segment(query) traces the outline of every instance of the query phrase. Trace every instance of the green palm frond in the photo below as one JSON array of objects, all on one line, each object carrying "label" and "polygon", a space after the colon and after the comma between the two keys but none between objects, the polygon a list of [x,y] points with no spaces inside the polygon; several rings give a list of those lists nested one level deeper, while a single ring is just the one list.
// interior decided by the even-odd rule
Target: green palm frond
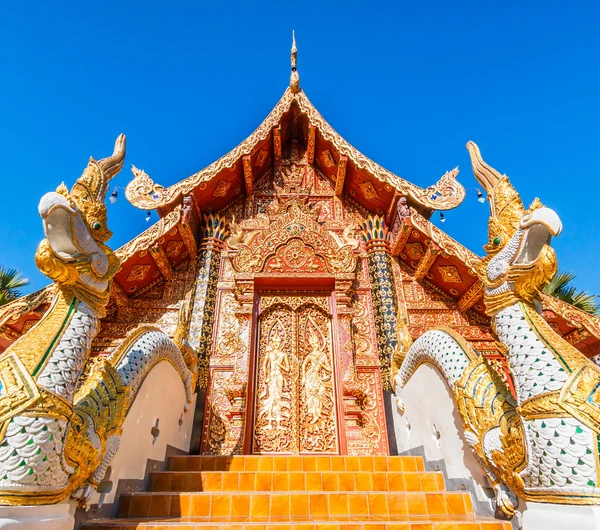
[{"label": "green palm frond", "polygon": [[543,291],[548,294],[572,305],[577,308],[593,315],[600,316],[600,309],[598,296],[590,294],[585,291],[579,290],[574,286],[570,284],[576,277],[573,273],[564,271],[559,271],[555,276],[551,282],[544,287]]},{"label": "green palm frond", "polygon": [[0,306],[10,302],[20,297],[21,295],[20,289],[30,283],[28,279],[24,277],[18,269],[9,267],[0,267]]}]

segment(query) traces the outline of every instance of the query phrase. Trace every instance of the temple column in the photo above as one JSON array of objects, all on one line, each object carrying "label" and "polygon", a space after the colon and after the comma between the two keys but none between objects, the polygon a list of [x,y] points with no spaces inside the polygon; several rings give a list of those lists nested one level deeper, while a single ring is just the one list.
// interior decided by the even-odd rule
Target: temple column
[{"label": "temple column", "polygon": [[388,230],[382,216],[370,216],[363,223],[363,237],[365,241],[368,258],[369,275],[371,284],[374,316],[382,378],[383,391],[391,390],[391,361],[398,348],[397,321],[397,299],[392,270]]},{"label": "temple column", "polygon": [[198,355],[198,384],[201,389],[208,387],[209,359],[212,342],[212,336],[216,303],[216,293],[221,259],[221,255],[228,232],[225,218],[215,214],[204,215],[202,227],[202,237],[197,266],[197,276],[195,292],[191,315],[189,342]]}]

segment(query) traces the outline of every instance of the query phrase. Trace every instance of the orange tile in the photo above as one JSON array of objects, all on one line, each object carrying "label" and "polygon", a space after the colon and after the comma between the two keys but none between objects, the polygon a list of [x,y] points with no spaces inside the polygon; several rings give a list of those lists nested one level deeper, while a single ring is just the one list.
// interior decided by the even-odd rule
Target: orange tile
[{"label": "orange tile", "polygon": [[349,514],[357,516],[360,515],[369,515],[367,497],[366,493],[352,493],[348,494],[349,510]]},{"label": "orange tile", "polygon": [[434,530],[457,530],[457,524],[455,523],[442,522],[440,523],[436,523],[434,528],[436,529]]},{"label": "orange tile", "polygon": [[425,494],[421,493],[411,493],[407,495],[407,501],[408,511],[410,515],[427,515],[427,504]]},{"label": "orange tile", "polygon": [[215,471],[229,471],[231,466],[232,458],[232,456],[217,456],[219,457],[215,457],[215,461],[214,468]]},{"label": "orange tile", "polygon": [[262,518],[266,519],[269,517],[270,509],[270,499],[269,495],[263,494],[252,494],[250,502],[250,514],[253,519]]},{"label": "orange tile", "polygon": [[321,477],[322,481],[322,489],[325,491],[339,491],[339,477],[338,479],[339,474],[330,472],[324,472]]},{"label": "orange tile", "polygon": [[273,457],[269,456],[261,456],[258,460],[258,470],[261,471],[265,471],[272,472],[273,470]]},{"label": "orange tile", "polygon": [[405,493],[389,493],[387,497],[388,499],[388,508],[390,516],[400,516],[408,514],[407,497]]},{"label": "orange tile", "polygon": [[238,494],[232,495],[231,508],[231,515],[235,517],[243,517],[247,518],[250,514],[250,494]]},{"label": "orange tile", "polygon": [[117,513],[117,517],[124,518],[128,516],[128,513],[132,496],[123,494],[125,495],[121,495],[118,501],[119,503]]},{"label": "orange tile", "polygon": [[129,513],[129,517],[146,517],[148,516],[151,500],[151,495],[141,495],[133,494],[130,502]]},{"label": "orange tile", "polygon": [[259,459],[263,457],[255,456],[247,456],[246,458],[245,456],[244,466],[244,470],[247,471],[258,471],[259,467]]},{"label": "orange tile", "polygon": [[372,475],[372,485],[374,491],[388,491],[388,482],[387,473],[381,472],[373,472]]},{"label": "orange tile", "polygon": [[288,474],[289,491],[305,491],[305,477],[304,473],[298,472],[292,472]]},{"label": "orange tile", "polygon": [[453,515],[466,514],[467,512],[465,508],[465,498],[467,495],[458,492],[456,493],[447,493],[445,496],[447,507],[447,511],[449,515]]},{"label": "orange tile", "polygon": [[271,495],[271,502],[270,515],[271,519],[275,517],[289,516],[290,511],[289,500],[289,496],[286,492],[286,494],[275,494]]},{"label": "orange tile", "polygon": [[239,478],[238,489],[240,491],[255,491],[255,480],[256,474],[252,472],[244,472],[239,474]]},{"label": "orange tile", "polygon": [[426,493],[426,501],[427,505],[428,515],[446,515],[448,512],[445,496],[443,493]]},{"label": "orange tile", "polygon": [[287,467],[288,471],[301,471],[303,470],[303,466],[302,457],[297,456],[293,456],[291,457],[287,457]]},{"label": "orange tile", "polygon": [[389,491],[406,491],[406,488],[404,478],[404,474],[399,472],[388,472],[388,481]]},{"label": "orange tile", "polygon": [[308,456],[306,456],[302,458],[303,471],[316,471],[316,457]]},{"label": "orange tile", "polygon": [[480,530],[481,528],[480,524],[478,523],[473,523],[459,522],[461,523],[457,523],[457,526],[458,530]]},{"label": "orange tile", "polygon": [[394,456],[390,457],[389,456],[387,460],[388,470],[391,471],[403,471],[402,457]]},{"label": "orange tile", "polygon": [[293,529],[296,530],[314,530],[314,525],[312,524],[296,524],[298,525],[294,525]]},{"label": "orange tile", "polygon": [[338,474],[339,488],[340,491],[355,491],[355,482],[354,473],[342,472]]},{"label": "orange tile", "polygon": [[239,481],[239,474],[235,472],[224,472],[222,475],[221,487],[221,491],[226,491],[233,492],[238,491]]},{"label": "orange tile", "polygon": [[406,491],[414,491],[416,492],[421,491],[421,485],[420,478],[419,474],[413,472],[409,472],[404,474],[404,480]]},{"label": "orange tile", "polygon": [[417,472],[418,471],[423,471],[424,469],[424,462],[422,457],[415,457],[415,463]]},{"label": "orange tile", "polygon": [[187,491],[196,492],[203,491],[202,475],[201,472],[191,472],[188,476],[188,487]]},{"label": "orange tile", "polygon": [[289,491],[289,474],[286,472],[275,472],[272,479],[273,485],[272,484],[273,491]]},{"label": "orange tile", "polygon": [[420,478],[421,486],[421,490],[425,492],[432,492],[439,491],[438,486],[438,478],[436,473],[431,473],[423,472],[419,474]]},{"label": "orange tile", "polygon": [[388,524],[387,527],[388,530],[411,530],[411,524],[409,523],[394,523],[392,524]]},{"label": "orange tile", "polygon": [[387,457],[383,456],[376,456],[374,457],[373,458],[373,466],[374,471],[388,471]]},{"label": "orange tile", "polygon": [[340,525],[340,530],[363,530],[363,525],[359,524],[345,524],[345,523]]},{"label": "orange tile", "polygon": [[276,456],[274,457],[273,458],[273,471],[288,471],[287,461],[287,457],[285,456]]},{"label": "orange tile", "polygon": [[204,456],[200,458],[201,464],[201,470],[204,471],[215,471],[216,456]]},{"label": "orange tile", "polygon": [[255,474],[255,487],[256,491],[272,491],[272,473],[259,473],[261,472]]},{"label": "orange tile", "polygon": [[334,456],[330,458],[330,466],[331,471],[345,471],[345,460],[344,462],[345,457],[339,456]]},{"label": "orange tile", "polygon": [[182,515],[186,516],[190,514],[190,502],[191,496],[188,494],[177,494],[172,497],[171,501],[170,512],[169,517],[181,517]]},{"label": "orange tile", "polygon": [[157,492],[164,491],[162,492],[171,491],[171,481],[172,473],[152,473],[150,479],[149,488],[148,486],[149,491],[155,491]]},{"label": "orange tile", "polygon": [[436,473],[438,491],[443,491],[445,490],[445,486],[444,477],[442,473]]},{"label": "orange tile", "polygon": [[348,515],[349,513],[348,495],[345,493],[334,493],[329,496],[329,515]]},{"label": "orange tile", "polygon": [[373,488],[372,483],[372,478],[370,473],[359,472],[355,474],[356,488],[357,491],[372,491]]},{"label": "orange tile", "polygon": [[502,523],[481,523],[481,530],[503,530],[504,524]]},{"label": "orange tile", "polygon": [[330,471],[331,469],[330,457],[327,457],[321,456],[316,458],[316,470],[325,472],[326,471]]},{"label": "orange tile", "polygon": [[202,467],[202,462],[203,458],[198,456],[191,457],[184,457],[186,462],[183,470],[188,471],[192,471],[196,472],[201,471]]},{"label": "orange tile", "polygon": [[315,529],[318,530],[339,530],[339,526],[338,524],[326,523],[320,523],[315,525]]},{"label": "orange tile", "polygon": [[474,512],[471,495],[467,494],[463,496],[463,498],[465,509],[467,514],[473,514]]},{"label": "orange tile", "polygon": [[304,477],[305,479],[305,487],[306,491],[321,491],[322,489],[321,477],[321,473],[313,472],[307,472]]},{"label": "orange tile", "polygon": [[168,465],[168,469],[171,471],[185,471],[186,462],[184,458],[184,457],[177,456],[173,456],[169,458]]},{"label": "orange tile", "polygon": [[388,516],[389,512],[388,511],[387,495],[382,493],[368,493],[367,496],[369,507],[369,512],[371,516]]},{"label": "orange tile", "polygon": [[212,492],[218,492],[221,488],[222,476],[222,472],[209,472],[202,475],[202,479],[203,491]]},{"label": "orange tile", "polygon": [[225,494],[216,494],[212,495],[210,515],[211,518],[218,517],[225,517],[230,515],[231,509],[231,495]]},{"label": "orange tile", "polygon": [[311,494],[309,499],[310,507],[310,515],[314,517],[315,516],[328,516],[328,500],[327,495],[321,494]]},{"label": "orange tile", "polygon": [[239,456],[233,456],[231,461],[230,464],[229,470],[232,471],[244,471],[245,467],[245,457]]},{"label": "orange tile", "polygon": [[[309,514],[309,498],[307,494],[302,493],[298,494],[291,494],[289,497],[290,515],[295,518],[300,517],[307,517]],[[297,526],[293,529],[297,530]]]},{"label": "orange tile", "polygon": [[149,517],[167,517],[170,513],[171,495],[155,494],[151,496],[151,500],[149,512]]},{"label": "orange tile", "polygon": [[359,458],[358,456],[359,462],[359,466],[361,471],[372,471],[373,469],[373,457],[369,456],[360,456]]},{"label": "orange tile", "polygon": [[358,457],[356,456],[349,456],[345,457],[345,467],[346,471],[358,471],[360,470]]},{"label": "orange tile", "polygon": [[[211,495],[205,494],[197,494],[195,495],[179,496],[180,510],[181,516],[207,517],[210,515]],[[171,506],[172,511],[171,515],[173,516],[173,505],[176,501],[173,498]]]},{"label": "orange tile", "polygon": [[434,530],[434,524],[430,523],[420,523],[414,524],[414,522],[411,526],[411,530]]}]

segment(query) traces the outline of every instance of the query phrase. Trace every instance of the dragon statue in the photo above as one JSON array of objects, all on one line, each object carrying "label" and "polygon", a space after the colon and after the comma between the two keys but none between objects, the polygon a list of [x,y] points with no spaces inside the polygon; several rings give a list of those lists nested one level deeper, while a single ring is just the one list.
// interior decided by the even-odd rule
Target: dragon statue
[{"label": "dragon statue", "polygon": [[516,392],[516,400],[485,360],[471,345],[450,329],[431,330],[419,337],[410,348],[395,378],[398,406],[402,410],[401,391],[422,363],[430,363],[441,373],[451,390],[464,428],[465,438],[495,489],[497,514],[512,517],[518,505],[517,497],[532,501],[566,504],[600,504],[600,369],[554,331],[540,314],[539,292],[556,274],[557,263],[554,251],[549,245],[552,236],[557,236],[562,228],[559,216],[536,199],[527,210],[508,178],[485,163],[476,144],[469,142],[467,146],[476,178],[486,190],[490,204],[489,241],[485,248],[487,254],[477,267],[477,273],[485,288],[485,305],[499,339],[506,347],[506,355]]},{"label": "dragon statue", "polygon": [[122,424],[146,375],[161,361],[169,361],[178,372],[186,388],[187,401],[191,402],[193,377],[178,346],[160,330],[146,326],[135,329],[110,356],[96,359],[83,381],[82,375],[109,298],[111,280],[120,267],[120,261],[105,243],[112,235],[107,226],[106,194],[110,180],[121,170],[125,156],[125,136],[117,138],[113,155],[98,161],[91,158],[86,169],[69,192],[64,184],[42,198],[39,205],[45,236],[36,253],[36,262],[40,270],[54,281],[56,293],[50,308],[38,323],[0,355],[0,504],[18,505],[55,503],[72,496],[84,504],[103,477],[110,462],[118,450]]}]

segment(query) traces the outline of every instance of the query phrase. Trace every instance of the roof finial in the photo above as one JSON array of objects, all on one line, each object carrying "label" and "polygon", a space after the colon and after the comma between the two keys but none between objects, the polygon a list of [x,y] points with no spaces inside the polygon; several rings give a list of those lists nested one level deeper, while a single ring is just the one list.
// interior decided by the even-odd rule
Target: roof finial
[{"label": "roof finial", "polygon": [[292,31],[292,38],[291,61],[291,70],[292,70],[290,78],[290,88],[294,94],[300,91],[300,77],[297,71],[297,50],[294,31]]}]

